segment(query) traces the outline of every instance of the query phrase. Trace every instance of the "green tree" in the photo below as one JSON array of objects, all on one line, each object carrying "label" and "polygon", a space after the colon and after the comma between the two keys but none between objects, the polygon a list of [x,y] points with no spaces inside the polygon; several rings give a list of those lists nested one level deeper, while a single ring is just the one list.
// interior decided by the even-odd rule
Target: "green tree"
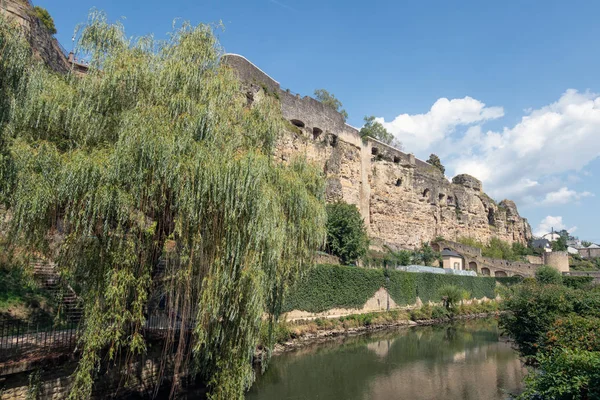
[{"label": "green tree", "polygon": [[564,236],[560,236],[557,240],[552,242],[551,245],[552,247],[552,251],[566,251],[568,246],[567,245],[567,240]]},{"label": "green tree", "polygon": [[327,250],[329,253],[339,257],[343,264],[353,263],[361,257],[365,255],[368,249],[369,242],[364,221],[357,207],[354,205],[340,201],[326,205],[327,215]]},{"label": "green tree", "polygon": [[431,154],[429,158],[426,162],[432,165],[441,171],[443,175],[445,172],[445,168],[442,164],[440,158],[435,154]]},{"label": "green tree", "polygon": [[535,271],[535,276],[537,281],[542,284],[562,284],[562,276],[560,272],[556,269],[552,267],[548,266],[542,266]]},{"label": "green tree", "polygon": [[426,266],[432,265],[433,261],[440,258],[440,253],[435,251],[428,242],[423,242],[420,248],[415,250],[413,258],[416,262],[420,263]]},{"label": "green tree", "polygon": [[54,21],[48,10],[42,7],[36,6],[33,9],[33,15],[39,19],[42,24],[46,27],[49,33],[53,35],[57,33]]},{"label": "green tree", "polygon": [[343,117],[344,121],[346,121],[348,117],[348,114],[345,109],[342,108],[343,106],[341,102],[331,93],[324,89],[315,89],[314,94],[315,98],[322,103],[340,113]]},{"label": "green tree", "polygon": [[592,245],[593,243],[589,241],[585,241],[585,240],[581,242],[581,245],[584,247],[588,247]]},{"label": "green tree", "polygon": [[402,147],[401,143],[397,140],[393,134],[387,131],[387,130],[381,123],[377,121],[375,116],[364,116],[364,124],[360,131],[361,137],[363,138],[367,137],[371,137],[376,139],[384,143],[395,147],[401,149]]},{"label": "green tree", "polygon": [[[164,341],[165,351],[176,349],[173,375],[167,378],[177,390],[182,372],[196,370],[207,385],[212,399],[242,399],[254,376],[252,361],[264,316],[272,327],[281,307],[284,292],[312,262],[315,251],[325,242],[324,182],[320,172],[299,159],[286,166],[272,162],[273,147],[283,121],[277,100],[269,96],[249,107],[233,70],[219,63],[220,48],[210,26],[184,24],[164,41],[156,41],[150,36],[131,41],[120,24],[109,24],[103,14],[94,12],[80,34],[76,50],[91,55],[90,73],[82,78],[58,75],[33,62],[14,28],[0,19],[0,43],[13,50],[2,53],[0,75],[0,85],[13,93],[9,124],[0,132],[11,159],[0,164],[3,189],[11,216],[10,237],[17,248],[55,260],[64,279],[80,289],[85,315],[78,364],[70,398],[89,398],[98,371],[147,350],[143,330],[155,292],[168,298],[166,309],[172,334]],[[3,119],[5,114],[4,91],[0,97]]]}]

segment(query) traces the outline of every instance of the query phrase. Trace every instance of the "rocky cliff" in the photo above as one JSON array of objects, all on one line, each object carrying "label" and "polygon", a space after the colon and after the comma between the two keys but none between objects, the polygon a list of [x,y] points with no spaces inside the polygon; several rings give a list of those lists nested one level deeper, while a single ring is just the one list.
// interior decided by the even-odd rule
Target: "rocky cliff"
[{"label": "rocky cliff", "polygon": [[493,236],[506,241],[525,243],[531,236],[531,229],[526,219],[521,217],[514,202],[507,200],[497,203],[484,193],[481,182],[470,175],[459,175],[450,181],[436,168],[406,153],[373,139],[362,140],[357,129],[345,124],[340,114],[309,97],[302,97],[281,89],[278,83],[243,57],[229,54],[224,57],[224,61],[238,71],[240,78],[248,84],[248,96],[251,100],[265,92],[273,94],[281,99],[283,117],[290,123],[278,144],[276,157],[284,163],[299,153],[320,166],[327,177],[327,201],[343,200],[358,206],[366,222],[375,247],[387,245],[397,248],[412,248],[440,236],[453,241],[466,235],[486,243]]},{"label": "rocky cliff", "polygon": [[31,45],[33,51],[36,57],[41,60],[53,70],[60,73],[67,73],[70,68],[66,52],[60,45],[58,41],[50,34],[45,26],[34,16],[32,4],[27,0],[0,0],[0,12],[11,20],[17,23],[23,31]]}]

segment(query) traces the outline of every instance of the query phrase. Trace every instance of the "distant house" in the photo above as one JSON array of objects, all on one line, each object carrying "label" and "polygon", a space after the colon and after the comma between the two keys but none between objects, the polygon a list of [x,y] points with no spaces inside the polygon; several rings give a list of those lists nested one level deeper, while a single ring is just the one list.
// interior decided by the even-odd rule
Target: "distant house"
[{"label": "distant house", "polygon": [[456,252],[448,249],[444,249],[441,253],[443,260],[443,268],[446,269],[460,270],[464,270],[464,260],[462,256]]},{"label": "distant house", "polygon": [[551,252],[552,250],[551,242],[550,240],[545,238],[540,238],[542,239],[536,239],[532,241],[532,247],[542,249],[547,252]]},{"label": "distant house", "polygon": [[567,252],[570,254],[579,254],[579,250],[577,248],[570,246],[567,247]]},{"label": "distant house", "polygon": [[557,241],[560,237],[560,235],[559,234],[555,232],[551,232],[541,236],[541,239],[546,239],[550,241],[551,242]]},{"label": "distant house", "polygon": [[583,248],[578,249],[578,251],[581,257],[585,259],[595,258],[600,257],[600,246],[596,244],[591,244],[590,246]]}]

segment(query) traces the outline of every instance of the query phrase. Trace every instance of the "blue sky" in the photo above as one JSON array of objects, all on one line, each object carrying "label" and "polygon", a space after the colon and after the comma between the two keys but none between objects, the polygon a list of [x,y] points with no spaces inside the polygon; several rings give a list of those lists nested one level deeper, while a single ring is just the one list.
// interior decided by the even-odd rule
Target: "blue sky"
[{"label": "blue sky", "polygon": [[123,1],[119,2],[36,0],[36,4],[47,8],[54,17],[60,42],[69,50],[74,27],[85,19],[92,6],[105,11],[111,20],[123,17],[128,35],[134,36],[153,33],[160,38],[170,31],[174,18],[183,18],[194,23],[223,21],[226,29],[218,34],[225,50],[245,56],[293,92],[309,95],[317,88],[326,88],[341,100],[349,114],[349,123],[360,128],[364,115],[375,115],[400,139],[405,150],[426,159],[431,152],[438,153],[446,165],[448,175],[465,172],[483,179],[485,190],[499,201],[506,197],[516,201],[522,215],[529,219],[534,232],[554,228],[574,229],[574,235],[600,243],[600,216],[597,211],[600,169],[600,102],[600,53],[598,49],[600,1],[415,1],[287,0]]}]

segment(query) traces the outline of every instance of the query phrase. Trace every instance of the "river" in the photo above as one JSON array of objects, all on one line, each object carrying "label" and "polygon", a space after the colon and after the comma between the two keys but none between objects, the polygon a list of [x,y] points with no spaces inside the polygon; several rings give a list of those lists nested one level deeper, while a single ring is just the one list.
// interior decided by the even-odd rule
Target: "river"
[{"label": "river", "polygon": [[246,400],[415,400],[443,399],[448,400],[499,400],[509,398],[509,394],[519,392],[522,387],[522,379],[526,373],[516,353],[509,344],[500,339],[497,321],[493,319],[460,321],[451,325],[414,327],[336,340],[316,345],[274,357],[264,375],[258,373],[257,380],[246,396]]}]

